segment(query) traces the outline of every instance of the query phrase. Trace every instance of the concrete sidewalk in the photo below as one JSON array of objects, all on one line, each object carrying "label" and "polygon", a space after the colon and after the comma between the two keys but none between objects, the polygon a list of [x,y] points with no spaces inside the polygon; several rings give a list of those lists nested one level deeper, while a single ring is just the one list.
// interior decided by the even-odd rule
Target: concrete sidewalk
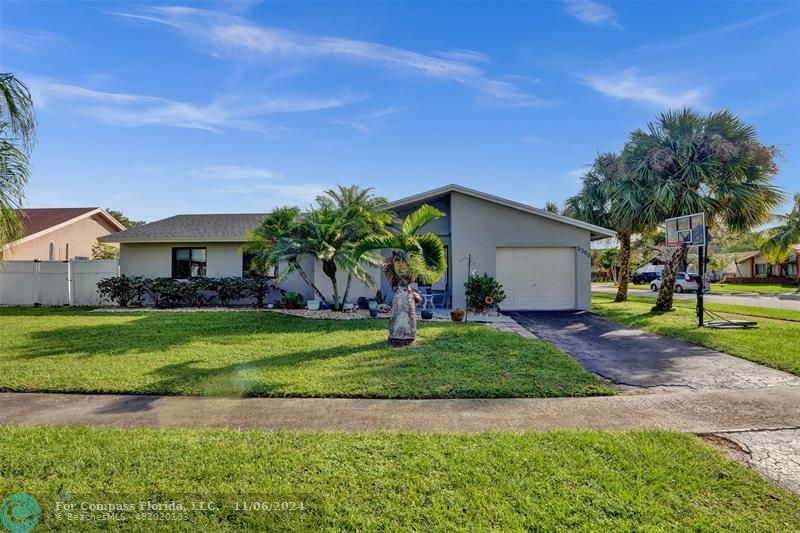
[{"label": "concrete sidewalk", "polygon": [[135,427],[159,428],[164,427],[270,429],[310,431],[368,431],[385,430],[462,432],[547,430],[565,428],[615,430],[654,428],[700,433],[711,433],[800,428],[800,387],[774,387],[766,389],[700,391],[584,398],[441,400],[301,399],[263,398],[241,399],[183,397],[22,393],[0,393],[0,422],[32,425],[53,424],[87,424],[130,428]]}]

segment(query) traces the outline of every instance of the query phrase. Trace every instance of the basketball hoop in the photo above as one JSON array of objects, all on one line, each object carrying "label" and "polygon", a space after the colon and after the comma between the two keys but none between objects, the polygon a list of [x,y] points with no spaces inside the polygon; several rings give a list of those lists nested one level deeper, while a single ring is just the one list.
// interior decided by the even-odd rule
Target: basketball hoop
[{"label": "basketball hoop", "polygon": [[665,263],[670,262],[676,253],[684,247],[688,246],[686,243],[674,241],[665,241],[657,244],[656,247],[661,254],[662,259]]}]

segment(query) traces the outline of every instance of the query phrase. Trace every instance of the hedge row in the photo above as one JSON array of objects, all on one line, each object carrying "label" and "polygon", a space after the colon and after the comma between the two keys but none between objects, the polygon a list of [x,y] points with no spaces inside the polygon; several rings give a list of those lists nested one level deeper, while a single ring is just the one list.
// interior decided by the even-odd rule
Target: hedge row
[{"label": "hedge row", "polygon": [[103,300],[113,302],[122,307],[142,306],[147,298],[152,305],[164,308],[190,306],[215,305],[228,306],[241,298],[250,297],[254,299],[256,307],[264,307],[265,302],[274,290],[285,296],[285,291],[279,288],[272,278],[264,277],[254,277],[192,278],[184,280],[177,280],[170,278],[151,278],[121,275],[117,277],[103,279],[97,284],[98,292]]}]

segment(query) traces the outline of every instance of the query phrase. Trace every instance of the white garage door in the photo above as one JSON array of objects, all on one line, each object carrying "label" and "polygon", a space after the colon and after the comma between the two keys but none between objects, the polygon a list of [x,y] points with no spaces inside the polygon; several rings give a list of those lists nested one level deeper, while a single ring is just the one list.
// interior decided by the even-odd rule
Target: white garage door
[{"label": "white garage door", "polygon": [[507,299],[500,304],[503,310],[558,310],[575,308],[575,248],[496,248],[496,278],[502,285]]}]

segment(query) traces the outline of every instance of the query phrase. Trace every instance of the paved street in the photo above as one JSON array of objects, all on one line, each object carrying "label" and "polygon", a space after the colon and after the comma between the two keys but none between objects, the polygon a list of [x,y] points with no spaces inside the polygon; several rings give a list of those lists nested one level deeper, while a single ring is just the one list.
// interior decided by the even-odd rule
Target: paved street
[{"label": "paved street", "polygon": [[[770,308],[792,310],[796,310],[800,311],[800,296],[793,299],[779,296],[763,295],[719,295],[713,294],[713,284],[712,287],[712,292],[705,295],[705,301],[712,303],[728,304]],[[655,293],[647,289],[629,288],[629,294],[639,296],[647,296],[655,298]],[[592,285],[592,291],[612,294],[616,294],[616,288],[606,286]],[[695,301],[697,297],[695,293],[676,294],[675,299]]]}]

